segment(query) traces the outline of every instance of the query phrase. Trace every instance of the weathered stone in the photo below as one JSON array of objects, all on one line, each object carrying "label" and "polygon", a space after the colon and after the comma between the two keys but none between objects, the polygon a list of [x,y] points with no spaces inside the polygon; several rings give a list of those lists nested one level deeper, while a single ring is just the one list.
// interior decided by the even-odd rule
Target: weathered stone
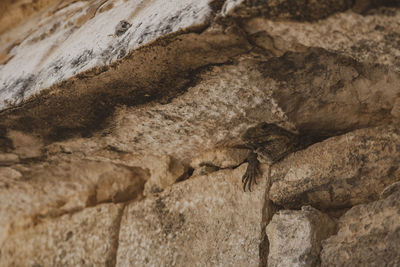
[{"label": "weathered stone", "polygon": [[20,179],[21,177],[22,179],[22,174],[18,171],[12,168],[8,167],[0,167],[0,188],[6,188],[9,186],[8,182]]},{"label": "weathered stone", "polygon": [[21,159],[27,158],[31,158],[40,157],[42,154],[43,143],[40,139],[22,132],[14,131],[9,131],[8,136],[8,137],[11,141],[14,149],[13,148],[13,153],[17,154]]},{"label": "weathered stone", "polygon": [[[297,208],[306,203],[313,203],[338,218],[353,205],[378,199],[387,200],[399,185],[394,184],[381,193],[386,185],[399,180],[398,161],[398,134],[396,129],[351,131],[400,122],[399,8],[370,9],[393,0],[318,0],[308,1],[280,0],[260,1],[229,0],[135,1],[117,0],[69,1],[51,0],[5,0],[0,3],[0,246],[18,244],[25,258],[58,257],[54,250],[30,250],[32,242],[42,244],[48,235],[34,236],[34,232],[49,233],[64,213],[84,214],[89,206],[105,202],[132,201],[125,215],[118,258],[120,265],[216,265],[265,266],[269,251],[265,228],[275,209],[265,193],[270,189],[264,181],[268,166],[262,165],[264,177],[252,193],[242,193],[241,176],[246,165],[238,167],[245,159],[245,153],[232,150],[245,130],[263,121],[276,124],[295,133],[313,135],[319,140],[345,133],[290,156],[277,165],[285,175],[273,184],[272,197],[278,197],[283,205]],[[42,265],[97,265],[94,253],[85,264],[71,261],[46,263]],[[171,184],[186,178],[186,167],[192,162],[195,169],[190,179],[171,188]],[[101,220],[106,212],[92,212],[88,217]],[[77,248],[88,238],[81,232],[76,240]],[[317,262],[311,252],[298,261]],[[23,233],[27,233],[29,250],[23,251]],[[117,243],[109,246],[114,253],[115,260]],[[98,265],[112,265],[116,262],[104,261]],[[101,236],[97,242],[104,244],[107,237]],[[10,259],[11,248],[6,255]]]},{"label": "weathered stone", "polygon": [[[225,65],[213,67],[201,74],[201,83],[189,88],[185,94],[172,100],[170,103],[162,104],[147,105],[139,109],[135,107],[124,107],[117,110],[114,119],[118,125],[104,141],[109,142],[122,151],[128,151],[132,153],[155,154],[167,154],[181,161],[185,164],[189,164],[193,158],[205,154],[204,161],[214,160],[218,157],[225,161],[224,166],[238,165],[248,151],[239,152],[241,154],[232,154],[236,159],[229,159],[222,156],[225,149],[239,143],[241,134],[249,127],[254,125],[257,121],[262,120],[278,123],[289,128],[293,128],[292,124],[286,122],[284,113],[277,107],[271,96],[271,88],[274,83],[268,84],[260,72],[256,61],[243,58],[234,65]],[[215,154],[206,151],[215,151],[215,146],[220,146],[221,153]],[[234,79],[241,76],[240,80]]]},{"label": "weathered stone", "polygon": [[393,193],[397,191],[400,191],[400,182],[396,182],[392,184],[385,188],[380,195],[380,198],[383,199],[389,196]]},{"label": "weathered stone", "polygon": [[[150,153],[142,154],[135,154],[119,150],[113,146],[109,146],[105,148],[100,148],[95,145],[89,149],[85,149],[87,153],[84,157],[91,160],[98,161],[105,161],[135,168],[145,169],[149,171],[149,177],[144,187],[144,195],[155,193],[159,193],[176,182],[176,181],[187,177],[188,167],[175,158],[161,152],[155,155]],[[78,139],[71,143],[61,143],[63,151],[67,150],[71,153],[76,153],[80,144],[81,144],[86,140]],[[56,147],[52,149],[52,151],[56,157],[58,156]]]},{"label": "weathered stone", "polygon": [[156,198],[148,198],[139,202],[129,204],[125,209],[121,224],[117,261],[117,266],[153,266],[185,266],[189,265],[204,266],[213,266],[221,264],[225,266],[259,266],[259,245],[263,239],[262,228],[266,226],[262,222],[265,199],[266,176],[259,180],[253,192],[242,192],[241,178],[247,165],[246,163],[234,170],[222,170],[214,172],[207,176],[198,176],[177,184],[166,190]]},{"label": "weathered stone", "polygon": [[272,86],[272,97],[277,105],[289,120],[293,122],[301,133],[319,136],[330,136],[356,129],[391,123],[393,118],[390,113],[394,107],[398,92],[398,85],[400,81],[400,73],[392,71],[386,66],[374,64],[361,64],[351,58],[331,53],[325,50],[312,48],[302,52],[288,52],[280,57],[275,57],[265,62],[260,63],[260,69],[265,77],[271,77],[275,82]]},{"label": "weathered stone", "polygon": [[400,180],[400,134],[398,128],[393,126],[373,128],[359,130],[339,136],[330,138],[320,143],[315,144],[302,151],[298,151],[272,167],[271,174],[272,182],[270,197],[274,203],[288,207],[298,207],[309,204],[324,208],[335,208],[346,207],[378,199],[381,192],[388,185]]},{"label": "weathered stone", "polygon": [[[190,162],[192,158],[214,149],[220,144],[237,144],[241,135],[250,127],[261,121],[273,123],[292,131],[298,128],[301,132],[316,135],[330,135],[362,127],[384,124],[392,119],[390,114],[400,81],[400,75],[391,72],[385,76],[382,66],[365,66],[365,70],[356,71],[357,63],[348,58],[343,57],[321,50],[311,49],[303,53],[288,53],[283,57],[272,60],[261,60],[240,58],[236,64],[213,67],[201,74],[201,82],[191,88],[183,95],[166,104],[147,105],[139,109],[135,107],[119,109],[114,118],[118,125],[105,140],[123,151],[140,152],[153,154],[162,153],[170,155],[186,164]],[[365,84],[376,84],[364,93]],[[331,87],[342,83],[344,85],[335,91]],[[373,72],[376,75],[373,81],[368,78]],[[366,101],[360,102],[358,95],[361,96]],[[315,87],[307,86],[315,81]],[[286,70],[288,66],[294,67],[290,70]],[[370,111],[364,113],[364,108]]]},{"label": "weathered stone", "polygon": [[0,156],[0,166],[4,165],[8,165],[19,162],[19,158],[18,155],[11,153],[1,153]]},{"label": "weathered stone", "polygon": [[4,267],[11,266],[113,266],[115,263],[115,258],[118,241],[118,233],[120,220],[122,213],[122,208],[121,204],[117,205],[111,204],[103,204],[98,206],[85,209],[76,213],[68,214],[55,218],[37,218],[36,225],[24,230],[13,232],[11,234],[0,248],[0,266]]},{"label": "weathered stone", "polygon": [[147,167],[150,171],[150,178],[146,183],[144,189],[144,194],[147,195],[153,193],[158,193],[162,191],[166,188],[174,184],[178,179],[182,178],[187,171],[187,167],[184,166],[181,162],[176,159],[172,157],[167,155],[157,157],[148,155],[142,158],[142,162],[144,162],[143,167]]},{"label": "weathered stone", "polygon": [[357,12],[364,13],[370,9],[375,8],[381,6],[399,6],[399,2],[396,0],[356,0],[352,9]]},{"label": "weathered stone", "polygon": [[[384,66],[360,63],[351,58],[352,54],[321,45],[322,49],[308,49],[314,39],[306,39],[311,43],[303,44],[294,40],[270,41],[279,53],[275,54],[259,49],[249,54],[245,54],[251,47],[243,30],[252,35],[268,32],[263,38],[286,36],[282,33],[272,35],[276,21],[260,20],[241,29],[228,23],[228,27],[215,24],[200,34],[184,34],[136,51],[129,57],[125,58],[115,67],[86,73],[55,88],[53,93],[44,97],[46,104],[30,102],[21,109],[6,111],[0,119],[10,127],[29,131],[33,128],[52,140],[69,137],[79,133],[86,136],[104,126],[103,121],[113,113],[115,105],[122,104],[134,107],[119,107],[115,117],[110,120],[116,128],[104,130],[116,139],[109,141],[123,151],[154,154],[161,152],[188,164],[193,157],[215,147],[220,142],[237,138],[247,128],[262,120],[279,124],[287,129],[326,135],[390,122],[397,114],[394,110],[400,78],[389,63]],[[325,24],[327,33],[330,26],[344,24],[349,20],[353,23],[352,15],[346,13]],[[395,25],[391,17],[386,18],[377,14],[378,19],[389,25]],[[200,71],[201,67],[212,64],[226,64]],[[309,32],[298,29],[305,39]],[[163,103],[143,104],[156,100]],[[263,42],[256,42],[257,46],[262,47]],[[134,24],[126,33],[135,28]],[[311,32],[319,32],[314,27]],[[316,27],[321,23],[312,23]],[[318,35],[318,40],[325,39]]]},{"label": "weathered stone", "polygon": [[122,165],[127,167],[138,168],[145,170],[149,172],[149,177],[145,184],[143,194],[147,195],[160,192],[180,179],[186,178],[187,176],[188,167],[178,160],[171,156],[163,154],[160,150],[158,154],[144,153],[133,153],[121,150],[111,145],[105,146],[99,142],[86,142],[86,139],[76,139],[69,142],[59,142],[46,147],[48,157],[52,159],[61,160],[68,160],[68,156],[71,154],[77,155],[81,154],[81,159],[94,161],[109,162],[118,165]]},{"label": "weathered stone", "polygon": [[323,242],[323,248],[321,254],[321,266],[400,266],[400,190],[383,199],[368,204],[358,205],[350,209],[339,221],[339,230],[337,234],[329,238]]},{"label": "weathered stone", "polygon": [[[22,21],[26,20],[26,18],[41,11],[50,5],[55,4],[58,0],[4,0],[0,2],[0,34],[6,33],[17,25]],[[0,64],[2,64],[1,61],[0,59]],[[1,40],[2,35],[0,39]]]},{"label": "weathered stone", "polygon": [[266,228],[266,232],[270,243],[270,247],[268,259],[268,266],[319,266],[319,254],[322,247],[320,242],[335,233],[336,227],[336,223],[327,215],[309,206],[303,206],[301,211],[287,210],[282,210],[275,214]]},{"label": "weathered stone", "polygon": [[117,202],[141,198],[145,181],[148,179],[149,174],[143,169],[136,167],[128,167],[107,162],[100,162],[84,160],[71,160],[67,161],[38,164],[30,167],[14,165],[0,170],[0,184],[0,246],[11,228],[15,231],[34,225],[36,217],[57,216],[64,213],[82,209],[88,206],[103,202]]},{"label": "weathered stone", "polygon": [[[167,6],[162,0],[148,3],[125,1],[118,1],[114,3],[112,9],[102,9],[106,1],[97,1],[60,4],[51,6],[43,17],[37,16],[25,21],[25,25],[13,30],[23,32],[22,39],[7,42],[5,46],[14,48],[8,52],[13,56],[5,65],[0,68],[0,80],[5,81],[0,92],[0,108],[19,103],[28,97],[50,86],[91,68],[103,66],[124,56],[131,51],[164,35],[193,27],[201,27],[207,24],[212,11],[207,0],[195,1],[177,1],[173,5],[171,1]],[[121,36],[114,36],[115,28],[124,19],[133,25]],[[26,26],[36,24],[34,28]]]},{"label": "weathered stone", "polygon": [[[265,38],[271,44],[266,48],[277,55],[281,55],[287,51],[300,51],[306,47],[318,47],[354,58],[359,62],[368,62],[374,64],[378,63],[390,66],[393,70],[400,71],[400,65],[398,58],[400,55],[400,48],[398,44],[400,37],[400,28],[398,23],[400,18],[400,9],[396,8],[383,8],[375,10],[367,16],[363,16],[350,11],[336,14],[328,18],[317,23],[306,23],[282,21],[272,21],[265,18],[256,17],[246,22],[244,27],[248,33],[252,35],[258,45],[266,46]],[[370,80],[373,76],[367,76]],[[350,71],[347,75],[351,75]]]},{"label": "weathered stone", "polygon": [[222,11],[224,15],[243,19],[249,17],[264,17],[270,19],[288,20],[307,21],[312,21],[324,18],[336,12],[345,10],[351,7],[354,1],[349,0],[325,0],[303,1],[274,0],[268,1],[257,0],[253,1],[237,0],[227,0],[224,4]]}]

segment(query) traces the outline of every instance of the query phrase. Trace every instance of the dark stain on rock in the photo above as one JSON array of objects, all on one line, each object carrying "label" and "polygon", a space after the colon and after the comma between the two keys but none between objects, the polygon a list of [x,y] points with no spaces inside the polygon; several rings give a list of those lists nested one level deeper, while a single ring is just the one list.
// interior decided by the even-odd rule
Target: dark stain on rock
[{"label": "dark stain on rock", "polygon": [[126,50],[123,48],[122,47],[119,51],[119,53],[117,57],[119,59],[123,58],[126,54]]},{"label": "dark stain on rock", "polygon": [[389,43],[396,44],[394,45],[400,46],[400,34],[398,33],[393,32],[388,34],[387,33],[384,37],[384,40]]},{"label": "dark stain on rock", "polygon": [[121,20],[117,25],[115,29],[115,35],[119,37],[120,36],[124,34],[124,33],[133,25],[125,20]]},{"label": "dark stain on rock", "polygon": [[381,32],[385,30],[385,27],[380,25],[376,25],[374,29],[374,30],[378,31],[382,31]]},{"label": "dark stain on rock", "polygon": [[376,12],[371,10],[371,9],[375,9],[382,6],[387,7],[400,7],[400,2],[397,0],[355,0],[354,2],[353,11],[360,13],[364,15],[366,15]]},{"label": "dark stain on rock", "polygon": [[314,21],[325,18],[335,13],[345,11],[353,6],[353,0],[330,0],[320,1],[298,0],[276,0],[272,1],[258,0],[246,0],[243,4],[236,8],[234,15],[237,14],[241,17],[247,17],[262,16],[271,19],[282,19],[298,21]]},{"label": "dark stain on rock", "polygon": [[115,193],[112,197],[111,201],[115,203],[119,203],[134,200],[140,199],[142,197],[143,189],[144,191],[144,186],[150,175],[148,169],[143,169],[139,167],[129,167],[129,169],[131,173],[131,183],[123,190],[121,190]]},{"label": "dark stain on rock", "polygon": [[93,57],[93,51],[91,50],[85,50],[81,55],[71,61],[71,67],[73,68],[77,68],[82,67],[82,66],[87,64]]},{"label": "dark stain on rock", "polygon": [[28,41],[31,43],[35,43],[39,41],[41,41],[50,36],[59,28],[61,24],[60,22],[55,22],[49,29],[38,36],[33,38]]},{"label": "dark stain on rock", "polygon": [[[104,55],[104,59],[106,65],[85,71],[72,78],[58,83],[26,99],[21,104],[9,103],[9,108],[0,111],[0,127],[17,130],[40,136],[45,143],[81,136],[88,137],[106,128],[108,124],[107,119],[113,115],[116,106],[122,105],[131,106],[138,106],[153,102],[166,103],[185,92],[189,86],[198,81],[198,74],[208,67],[214,65],[223,64],[228,61],[230,57],[247,51],[250,47],[245,39],[235,33],[235,40],[222,43],[208,39],[204,41],[198,34],[191,33],[185,34],[179,33],[174,35],[166,36],[147,46],[141,47],[123,57],[125,59],[109,64],[110,55]],[[0,90],[14,91],[16,84],[24,92],[36,84],[33,76],[8,84]],[[70,63],[80,68],[86,63],[88,58],[94,56],[92,50],[88,50]],[[205,42],[209,48],[202,50],[201,56],[197,56],[196,52],[205,46],[200,42]],[[110,52],[120,54],[121,47]]]},{"label": "dark stain on rock", "polygon": [[387,173],[388,176],[395,176],[393,175],[397,174],[397,172],[399,168],[399,166],[391,166]]},{"label": "dark stain on rock", "polygon": [[12,140],[7,137],[7,130],[5,127],[1,127],[0,125],[0,151],[3,152],[7,153],[12,151],[14,148]]},{"label": "dark stain on rock", "polygon": [[[288,52],[280,57],[275,57],[260,63],[260,69],[266,79],[272,79],[278,81],[277,88],[273,90],[273,97],[291,121],[295,122],[301,134],[321,137],[335,135],[366,126],[375,126],[387,123],[391,120],[390,112],[391,108],[382,107],[379,111],[376,107],[372,114],[369,107],[377,104],[360,101],[353,86],[353,82],[358,79],[372,79],[376,76],[388,73],[387,66],[365,63],[360,63],[349,57],[332,53],[320,48],[310,48],[304,52]],[[373,94],[376,96],[380,92]]]},{"label": "dark stain on rock", "polygon": [[210,4],[208,4],[214,13],[214,14],[218,14],[221,10],[225,2],[225,0],[213,0],[208,3]]},{"label": "dark stain on rock", "polygon": [[14,103],[8,103],[10,104],[14,104],[19,102],[23,100],[25,95],[34,85],[36,80],[36,76],[32,75],[28,75],[28,76],[21,78],[19,78],[15,80],[10,82],[6,85],[4,87],[0,88],[0,91],[13,92],[14,92],[13,95],[12,99],[14,99]]},{"label": "dark stain on rock", "polygon": [[73,236],[73,232],[72,231],[68,231],[70,232],[67,232],[65,239],[65,241],[67,241]]},{"label": "dark stain on rock", "polygon": [[159,221],[161,225],[163,236],[165,238],[174,238],[179,231],[183,226],[185,222],[185,218],[183,214],[181,213],[176,212],[172,212],[168,209],[163,201],[163,198],[159,197],[156,201],[154,209],[159,219]]},{"label": "dark stain on rock", "polygon": [[337,92],[344,87],[344,85],[343,81],[339,80],[341,81],[339,81],[335,84],[331,86],[330,86],[329,90],[331,93],[335,93]]}]

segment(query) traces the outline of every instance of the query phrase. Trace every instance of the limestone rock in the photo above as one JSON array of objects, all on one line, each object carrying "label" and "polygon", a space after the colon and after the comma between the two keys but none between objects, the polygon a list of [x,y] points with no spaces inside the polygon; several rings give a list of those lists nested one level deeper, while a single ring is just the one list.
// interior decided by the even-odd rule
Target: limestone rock
[{"label": "limestone rock", "polygon": [[[224,149],[240,142],[240,137],[248,127],[253,126],[259,119],[292,126],[285,122],[285,115],[276,105],[271,96],[274,82],[267,84],[260,71],[257,60],[241,58],[236,64],[212,67],[200,75],[201,79],[200,83],[188,89],[186,93],[165,104],[146,105],[139,109],[135,107],[118,108],[114,118],[117,125],[105,141],[114,142],[118,149],[134,153],[157,154],[168,154],[188,165],[195,156],[193,164],[195,168],[202,162],[217,161],[212,164],[224,166],[236,166],[241,163],[248,151],[244,151],[236,154],[237,149],[229,150]],[[238,81],[236,77],[242,77]]]},{"label": "limestone rock", "polygon": [[[400,69],[400,65],[397,59],[400,54],[400,49],[398,45],[400,31],[398,23],[400,16],[400,10],[397,8],[383,8],[372,10],[368,15],[363,16],[349,11],[333,15],[316,23],[300,22],[278,21],[272,21],[267,18],[257,17],[253,18],[246,22],[245,27],[248,33],[252,35],[256,44],[264,46],[278,56],[287,51],[300,51],[306,47],[316,47],[354,58],[359,62],[377,63],[389,66],[398,72]],[[358,2],[368,2],[370,1],[362,0]]]},{"label": "limestone rock", "polygon": [[22,174],[18,171],[12,168],[8,167],[0,167],[0,188],[8,188],[6,187],[10,185],[6,182],[8,181],[12,181],[17,180],[22,178]]},{"label": "limestone rock", "polygon": [[260,64],[260,70],[266,77],[270,77],[275,81],[272,86],[272,97],[277,105],[285,115],[287,119],[295,124],[298,131],[304,134],[309,134],[317,136],[331,136],[352,130],[390,123],[393,119],[391,112],[395,106],[400,80],[399,72],[393,71],[388,66],[366,63],[362,64],[349,57],[340,55],[340,53],[332,53],[322,49],[311,48],[298,52],[288,52],[279,57],[274,57]]},{"label": "limestone rock", "polygon": [[59,216],[64,213],[82,209],[89,206],[104,202],[118,202],[141,198],[145,181],[148,179],[148,172],[140,168],[122,166],[107,162],[100,162],[85,160],[72,160],[59,162],[45,163],[30,166],[16,165],[0,169],[0,215],[0,246],[11,228],[17,231],[34,225],[35,217]]},{"label": "limestone rock", "polygon": [[219,170],[219,168],[215,166],[206,166],[206,165],[195,169],[193,172],[192,176],[194,177],[195,176],[207,175],[211,173]]},{"label": "limestone rock", "polygon": [[0,153],[0,166],[8,165],[19,162],[19,158],[18,155],[11,153]]},{"label": "limestone rock", "polygon": [[[4,47],[12,56],[6,64],[0,68],[0,80],[5,81],[0,90],[0,108],[19,103],[28,97],[50,86],[91,68],[105,65],[122,57],[132,50],[155,39],[167,34],[191,27],[198,27],[208,23],[209,17],[212,11],[208,4],[208,0],[194,1],[178,1],[165,5],[163,1],[156,1],[151,3],[133,2],[120,0],[112,3],[112,7],[105,8],[111,4],[104,1],[59,3],[48,8],[42,16],[37,16],[25,21],[15,32],[23,32],[21,39],[5,42]],[[133,25],[122,36],[114,36],[116,25],[117,27],[122,19]],[[33,23],[36,27],[32,28]]]},{"label": "limestone rock", "polygon": [[[287,157],[273,167],[271,197],[277,204],[297,208],[309,203],[338,218],[354,205],[380,200],[387,201],[398,188],[399,174],[399,129],[384,126],[400,122],[399,7],[379,7],[394,0],[315,0],[311,1],[279,0],[197,0],[151,1],[103,0],[80,1],[40,0],[0,0],[0,235],[1,259],[12,260],[13,246],[23,247],[25,240],[28,249],[20,253],[25,260],[36,259],[38,264],[45,257],[57,260],[42,265],[210,265],[265,266],[268,254],[268,241],[265,235],[265,227],[276,208],[268,197],[267,166],[262,165],[264,175],[252,192],[243,193],[241,180],[246,164],[241,165],[248,152],[231,149],[247,129],[261,122],[273,123],[295,133],[315,136],[316,140],[329,139]],[[105,207],[104,202],[128,202],[119,236],[120,244],[108,242],[109,235],[100,235],[95,245],[102,257],[88,249],[92,229],[72,235],[63,231],[62,224],[87,213],[87,220],[95,223],[115,214],[112,208],[95,212],[92,206]],[[89,260],[80,264],[62,250],[73,251],[76,246]],[[315,262],[316,252],[308,251],[299,261]],[[46,239],[61,252],[43,247]],[[195,169],[191,178],[181,182],[192,170],[187,168],[191,163]],[[63,248],[65,234],[74,241]],[[389,219],[382,227],[398,226]],[[378,243],[380,256],[385,244]],[[16,265],[22,265],[22,258],[16,258]],[[303,221],[314,221],[307,215]],[[59,235],[59,239],[51,235],[51,231]],[[39,249],[31,248],[36,242]]]},{"label": "limestone rock", "polygon": [[12,233],[0,248],[0,266],[5,267],[12,266],[112,266],[115,262],[115,257],[118,240],[118,232],[122,209],[121,203],[117,205],[111,204],[105,204],[85,209],[76,213],[68,214],[55,218],[38,218],[35,226],[30,228]]},{"label": "limestone rock", "polygon": [[270,197],[274,203],[288,207],[298,207],[302,205],[309,204],[324,208],[337,208],[346,207],[378,199],[381,192],[386,186],[400,180],[399,166],[400,160],[400,134],[398,128],[393,126],[357,130],[340,136],[330,138],[320,143],[315,144],[302,151],[294,153],[272,167],[271,174],[272,183]]},{"label": "limestone rock", "polygon": [[[158,154],[145,153],[147,154],[135,154],[119,150],[112,146],[105,147],[107,148],[93,149],[92,153],[90,152],[85,156],[87,159],[105,161],[132,167],[133,168],[139,168],[148,170],[149,174],[149,178],[146,182],[144,188],[144,195],[148,195],[154,193],[159,193],[176,182],[177,180],[186,178],[187,176],[188,167],[182,162],[171,156],[163,153],[160,150]],[[62,144],[67,146],[62,148],[63,150],[67,149],[68,150],[76,151],[76,145],[84,141],[79,139],[71,144]]]},{"label": "limestone rock", "polygon": [[274,267],[275,266],[319,266],[319,254],[322,247],[320,242],[335,233],[336,223],[327,215],[309,206],[303,206],[301,211],[287,210],[282,210],[275,214],[266,229],[270,245],[270,249],[268,259],[268,266]]},{"label": "limestone rock", "polygon": [[396,182],[392,184],[384,189],[380,195],[380,198],[383,199],[389,196],[393,193],[400,190],[400,182]]},{"label": "limestone rock", "polygon": [[296,1],[274,0],[266,2],[259,0],[254,1],[236,0],[226,0],[221,11],[226,16],[232,16],[237,18],[260,17],[264,17],[271,20],[278,20],[313,21],[324,18],[339,11],[344,11],[352,6],[353,1],[349,0],[341,0],[337,1],[333,0],[324,0],[306,1]]},{"label": "limestone rock", "polygon": [[388,123],[393,119],[390,113],[393,108],[400,81],[400,75],[394,72],[388,71],[383,66],[362,65],[351,59],[319,49],[309,49],[304,52],[288,53],[281,57],[270,59],[260,59],[240,57],[234,64],[212,67],[200,75],[201,81],[182,95],[165,104],[146,105],[141,108],[133,107],[119,108],[114,118],[117,125],[107,137],[106,142],[113,142],[118,149],[138,153],[142,152],[152,154],[165,153],[187,164],[196,156],[206,157],[201,161],[208,162],[217,160],[212,153],[218,145],[225,142],[236,144],[240,141],[240,136],[250,127],[261,121],[273,123],[292,131],[297,129],[302,133],[324,136],[330,136],[357,128],[368,127]]},{"label": "limestone rock", "polygon": [[399,210],[400,204],[400,191],[397,191],[385,198],[368,204],[358,205],[350,209],[339,221],[339,230],[337,234],[327,239],[323,244],[323,249],[321,253],[321,266],[399,266],[400,262],[400,214]]},{"label": "limestone rock", "polygon": [[13,153],[17,154],[21,159],[30,158],[34,158],[39,157],[42,155],[42,151],[43,145],[42,140],[33,136],[22,132],[14,131],[10,130],[8,134],[8,138],[11,140],[13,148]]},{"label": "limestone rock", "polygon": [[24,21],[28,17],[41,11],[50,5],[55,4],[58,0],[4,0],[0,2],[0,34],[6,32],[17,25],[22,21]]},{"label": "limestone rock", "polygon": [[144,189],[144,194],[147,195],[153,193],[158,193],[162,191],[166,188],[172,185],[179,179],[183,177],[187,171],[187,167],[184,166],[181,162],[176,159],[172,157],[167,155],[157,157],[148,155],[143,157],[142,162],[145,162],[144,166],[149,168],[150,172],[150,178],[146,183]]},{"label": "limestone rock", "polygon": [[241,178],[248,164],[244,164],[234,170],[227,169],[214,172],[207,176],[198,176],[177,184],[161,193],[158,198],[148,198],[139,202],[131,203],[125,209],[121,224],[117,261],[117,266],[153,266],[185,266],[190,265],[213,266],[221,264],[225,266],[259,266],[259,244],[263,240],[262,229],[266,225],[261,225],[265,200],[266,176],[258,180],[259,184],[255,186],[253,192],[242,192]]}]

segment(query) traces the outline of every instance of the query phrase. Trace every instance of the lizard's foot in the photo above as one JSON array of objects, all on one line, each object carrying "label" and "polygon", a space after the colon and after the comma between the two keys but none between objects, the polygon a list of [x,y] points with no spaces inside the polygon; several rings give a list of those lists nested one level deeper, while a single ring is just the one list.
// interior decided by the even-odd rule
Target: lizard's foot
[{"label": "lizard's foot", "polygon": [[252,152],[249,156],[247,160],[248,161],[248,165],[245,173],[242,178],[243,188],[244,191],[246,191],[246,185],[248,188],[250,192],[251,190],[251,184],[254,182],[256,185],[257,183],[256,179],[257,175],[261,174],[259,167],[259,162],[257,158],[257,154]]}]

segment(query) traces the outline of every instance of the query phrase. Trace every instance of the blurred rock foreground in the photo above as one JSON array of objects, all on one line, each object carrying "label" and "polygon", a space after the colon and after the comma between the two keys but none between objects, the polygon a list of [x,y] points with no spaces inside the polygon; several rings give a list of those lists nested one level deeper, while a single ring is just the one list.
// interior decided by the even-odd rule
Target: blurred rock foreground
[{"label": "blurred rock foreground", "polygon": [[[47,0],[6,1],[0,2],[0,266],[400,266],[400,5],[398,1],[378,0],[253,1],[231,0],[128,1],[124,0],[57,1]],[[245,130],[261,122],[273,123],[300,135],[312,136],[313,143],[270,166],[261,163],[261,174],[250,192],[243,192],[241,178],[246,170],[248,151],[237,147]]]}]

